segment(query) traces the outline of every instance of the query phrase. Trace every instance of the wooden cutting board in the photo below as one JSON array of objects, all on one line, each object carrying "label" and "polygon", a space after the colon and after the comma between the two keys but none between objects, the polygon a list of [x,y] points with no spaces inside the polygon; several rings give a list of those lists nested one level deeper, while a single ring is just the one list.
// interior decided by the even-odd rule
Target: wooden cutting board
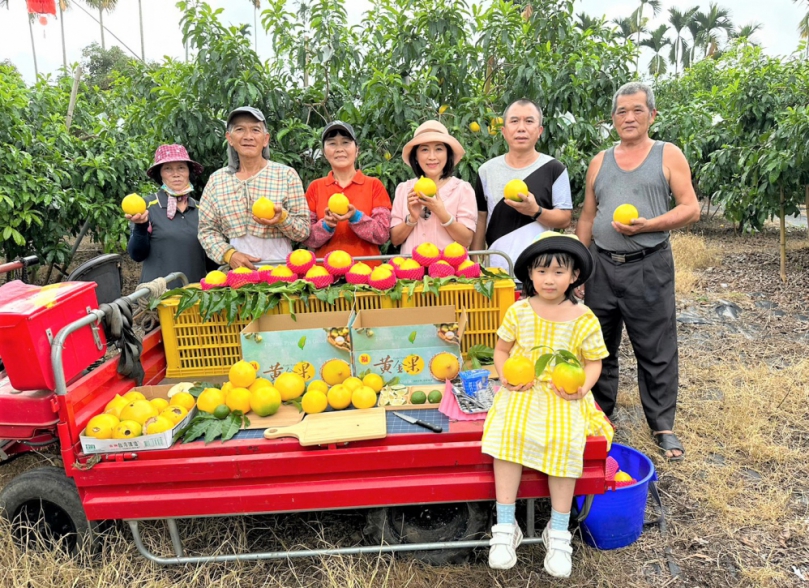
[{"label": "wooden cutting board", "polygon": [[274,439],[282,437],[296,437],[302,446],[324,445],[352,441],[383,438],[386,436],[386,411],[382,408],[338,411],[307,415],[300,423],[285,427],[272,427],[265,430],[264,437],[268,439]]}]

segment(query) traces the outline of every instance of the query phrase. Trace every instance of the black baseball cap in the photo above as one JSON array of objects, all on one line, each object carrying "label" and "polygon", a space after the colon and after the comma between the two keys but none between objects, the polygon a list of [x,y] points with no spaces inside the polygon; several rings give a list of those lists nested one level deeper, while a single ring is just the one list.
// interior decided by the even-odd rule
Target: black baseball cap
[{"label": "black baseball cap", "polygon": [[356,144],[357,142],[356,136],[353,127],[349,124],[338,120],[330,123],[325,127],[321,135],[321,144],[325,141],[326,136],[331,132],[335,130],[340,130],[347,134]]},{"label": "black baseball cap", "polygon": [[253,107],[248,106],[244,106],[235,109],[229,113],[227,120],[226,125],[229,126],[232,119],[236,116],[240,114],[247,114],[253,117],[257,120],[261,122],[265,122],[266,121],[265,117],[262,112],[258,109]]}]

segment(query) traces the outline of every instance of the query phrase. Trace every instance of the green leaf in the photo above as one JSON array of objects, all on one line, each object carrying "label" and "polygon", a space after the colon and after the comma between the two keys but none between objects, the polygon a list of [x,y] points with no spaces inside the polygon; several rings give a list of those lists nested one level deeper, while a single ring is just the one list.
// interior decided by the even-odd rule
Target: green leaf
[{"label": "green leaf", "polygon": [[242,415],[231,413],[223,421],[221,439],[223,443],[233,438],[242,427]]},{"label": "green leaf", "polygon": [[573,354],[567,350],[561,349],[557,351],[557,355],[564,359],[568,363],[578,366],[582,365],[581,364],[578,358]]},{"label": "green leaf", "polygon": [[302,336],[299,340],[297,344],[300,350],[303,350],[306,342],[306,336]]},{"label": "green leaf", "polygon": [[551,360],[553,358],[553,354],[550,353],[541,355],[536,361],[535,364],[535,375],[538,379],[545,370],[548,364]]},{"label": "green leaf", "polygon": [[408,339],[411,344],[413,344],[415,340],[417,335],[417,331],[412,331],[408,338]]},{"label": "green leaf", "polygon": [[189,426],[183,437],[183,443],[187,443],[192,442],[206,433],[210,419],[204,418],[200,418],[199,416],[194,418],[193,422]]},{"label": "green leaf", "polygon": [[209,444],[211,442],[217,437],[221,435],[223,430],[223,421],[218,419],[208,420],[208,425],[205,432],[205,444]]},{"label": "green leaf", "polygon": [[399,376],[395,376],[389,380],[384,383],[384,385],[388,386],[392,386],[397,385],[400,383],[400,378]]}]

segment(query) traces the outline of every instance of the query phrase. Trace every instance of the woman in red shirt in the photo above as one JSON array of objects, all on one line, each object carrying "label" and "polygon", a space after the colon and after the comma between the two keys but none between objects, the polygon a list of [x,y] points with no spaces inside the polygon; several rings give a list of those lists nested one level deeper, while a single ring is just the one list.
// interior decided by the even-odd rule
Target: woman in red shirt
[{"label": "woman in red shirt", "polygon": [[[344,250],[354,257],[380,255],[379,246],[388,240],[390,233],[391,203],[388,193],[380,180],[366,176],[355,167],[359,149],[352,125],[339,121],[335,121],[326,126],[321,137],[323,154],[333,170],[326,177],[315,180],[308,187],[306,197],[309,205],[311,226],[310,235],[303,245],[313,250],[319,259],[333,250]],[[349,209],[344,215],[337,215],[328,209],[329,197],[342,192],[349,200]],[[379,264],[371,262],[371,266]]]}]

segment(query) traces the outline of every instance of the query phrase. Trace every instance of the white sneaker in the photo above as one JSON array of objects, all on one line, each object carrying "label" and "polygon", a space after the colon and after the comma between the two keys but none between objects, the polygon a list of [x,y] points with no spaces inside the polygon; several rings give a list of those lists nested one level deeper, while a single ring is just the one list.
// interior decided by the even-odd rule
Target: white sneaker
[{"label": "white sneaker", "polygon": [[492,527],[492,537],[490,541],[489,566],[494,569],[510,569],[517,563],[516,549],[522,541],[523,535],[518,524],[497,524]]},{"label": "white sneaker", "polygon": [[570,544],[572,537],[571,533],[567,531],[552,530],[549,523],[545,528],[542,535],[542,539],[546,549],[546,555],[544,561],[544,569],[552,576],[562,578],[566,578],[570,576],[572,569],[572,548]]}]

